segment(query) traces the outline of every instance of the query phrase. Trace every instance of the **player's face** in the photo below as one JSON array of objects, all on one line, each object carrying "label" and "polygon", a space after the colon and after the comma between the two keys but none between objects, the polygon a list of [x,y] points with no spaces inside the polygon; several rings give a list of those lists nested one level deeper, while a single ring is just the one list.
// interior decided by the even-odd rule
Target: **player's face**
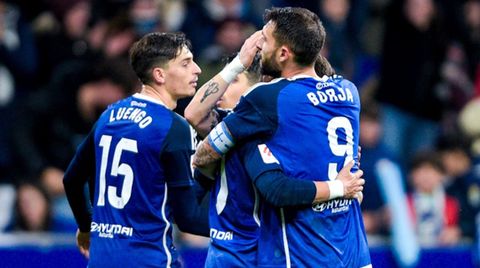
[{"label": "player's face", "polygon": [[251,86],[247,78],[246,74],[242,72],[241,74],[237,75],[236,79],[229,85],[225,93],[224,94],[217,103],[217,106],[224,109],[232,109],[235,107],[243,93]]},{"label": "player's face", "polygon": [[166,69],[165,67],[165,85],[170,94],[175,98],[178,99],[185,97],[193,96],[195,92],[197,84],[198,76],[201,72],[201,70],[197,64],[193,60],[193,56],[191,52],[187,47],[183,47],[179,55],[175,58],[169,61]]},{"label": "player's face", "polygon": [[264,41],[262,46],[261,55],[262,59],[261,63],[262,67],[262,72],[264,75],[268,75],[272,77],[280,77],[281,68],[276,59],[276,54],[279,49],[274,38],[273,33],[275,26],[270,20],[263,28],[262,32],[263,40]]}]

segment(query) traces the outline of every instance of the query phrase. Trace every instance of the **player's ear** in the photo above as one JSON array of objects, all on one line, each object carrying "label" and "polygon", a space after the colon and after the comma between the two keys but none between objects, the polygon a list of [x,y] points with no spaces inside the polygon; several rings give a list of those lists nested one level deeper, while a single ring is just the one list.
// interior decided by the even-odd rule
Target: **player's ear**
[{"label": "player's ear", "polygon": [[285,46],[281,46],[278,50],[278,61],[280,62],[284,62],[288,60],[292,55],[292,54],[291,50],[287,47]]},{"label": "player's ear", "polygon": [[157,83],[164,84],[165,82],[165,77],[166,73],[164,68],[158,67],[154,67],[152,70],[152,74],[153,80]]}]

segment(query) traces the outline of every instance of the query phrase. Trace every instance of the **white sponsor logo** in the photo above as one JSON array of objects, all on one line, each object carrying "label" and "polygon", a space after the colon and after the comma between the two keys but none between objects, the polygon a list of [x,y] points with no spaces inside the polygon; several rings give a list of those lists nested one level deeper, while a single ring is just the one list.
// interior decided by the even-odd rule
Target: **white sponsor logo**
[{"label": "white sponsor logo", "polygon": [[143,108],[147,106],[147,104],[143,102],[139,102],[134,100],[132,101],[131,101],[130,105],[133,106],[143,107]]},{"label": "white sponsor logo", "polygon": [[133,234],[133,228],[131,227],[126,227],[119,224],[100,223],[92,222],[91,225],[91,232],[97,232],[99,233],[99,237],[108,238],[113,238],[115,234],[116,235],[122,235],[131,237]]},{"label": "white sponsor logo", "polygon": [[326,202],[318,203],[313,204],[312,209],[317,212],[322,212],[326,210],[331,210],[331,214],[338,213],[343,211],[347,211],[349,210],[349,206],[353,203],[351,199],[335,199]]},{"label": "white sponsor logo", "polygon": [[210,231],[210,237],[214,239],[223,240],[233,240],[233,232],[231,231],[225,231],[227,232],[216,230],[218,229],[211,228]]},{"label": "white sponsor logo", "polygon": [[275,163],[279,164],[279,162],[266,145],[267,144],[259,144],[258,147],[260,154],[264,163],[269,164]]}]

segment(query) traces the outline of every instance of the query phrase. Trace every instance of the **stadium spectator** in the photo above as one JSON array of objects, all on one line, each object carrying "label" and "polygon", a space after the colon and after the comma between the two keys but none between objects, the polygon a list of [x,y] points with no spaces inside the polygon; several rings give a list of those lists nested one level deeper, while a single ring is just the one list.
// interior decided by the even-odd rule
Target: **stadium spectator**
[{"label": "stadium spectator", "polygon": [[442,163],[445,169],[446,177],[445,183],[446,193],[457,199],[460,207],[459,214],[459,224],[463,236],[471,241],[475,238],[476,228],[475,218],[471,215],[476,215],[480,210],[480,201],[475,190],[480,184],[480,173],[474,169],[474,161],[470,152],[468,138],[459,133],[455,135],[442,137],[439,141],[437,145],[441,158]]},{"label": "stadium spectator", "polygon": [[[201,69],[193,60],[189,42],[182,33],[153,33],[144,36],[132,46],[130,57],[131,66],[143,84],[141,91],[110,106],[101,116],[87,137],[79,147],[64,176],[64,185],[67,196],[78,225],[77,240],[80,251],[89,258],[89,267],[121,266],[131,267],[140,266],[180,266],[178,256],[172,241],[172,226],[174,219],[181,231],[208,236],[208,218],[206,210],[202,210],[197,198],[191,172],[190,157],[195,148],[194,137],[186,121],[170,110],[175,108],[178,99],[193,95]],[[89,181],[91,197],[89,201],[83,190]],[[93,215],[88,208],[93,205]]]},{"label": "stadium spectator", "polygon": [[219,22],[215,34],[215,38],[213,44],[207,46],[203,52],[199,56],[199,63],[205,71],[203,75],[203,79],[200,79],[201,83],[206,82],[224,67],[222,60],[225,55],[232,55],[240,50],[244,40],[255,31],[253,25],[235,18],[227,18]]},{"label": "stadium spectator", "polygon": [[326,39],[325,48],[326,59],[328,58],[334,69],[339,73],[350,79],[353,77],[354,71],[354,67],[358,45],[358,42],[355,42],[356,35],[352,28],[353,23],[350,17],[351,15],[351,7],[350,0],[322,0],[319,15],[324,25],[325,29],[328,34]]},{"label": "stadium spectator", "polygon": [[443,115],[443,105],[436,91],[436,85],[439,81],[441,64],[445,57],[447,42],[447,37],[442,18],[442,11],[434,0],[405,0],[403,1],[392,1],[386,21],[379,84],[376,97],[382,103],[384,132],[383,141],[388,149],[398,158],[402,165],[406,165],[409,156],[422,149],[433,148],[440,129],[439,123]]},{"label": "stadium spectator", "polygon": [[410,180],[412,187],[412,191],[409,195],[408,202],[413,220],[414,218],[416,232],[419,242],[422,247],[433,247],[443,245],[454,245],[459,242],[461,235],[461,230],[459,224],[459,205],[458,200],[454,197],[446,193],[443,183],[445,182],[445,169],[437,152],[431,151],[421,151],[413,158],[409,174]]},{"label": "stadium spectator", "polygon": [[56,25],[50,29],[45,29],[36,32],[36,43],[39,53],[39,65],[42,66],[37,73],[37,78],[38,88],[47,84],[53,79],[54,72],[59,65],[70,60],[86,59],[90,59],[92,55],[86,40],[86,36],[91,13],[90,8],[90,1],[86,0],[68,0],[64,1],[50,0],[46,3],[48,3],[53,14]]},{"label": "stadium spectator", "polygon": [[13,142],[18,163],[16,171],[19,176],[38,177],[52,196],[63,195],[62,177],[63,173],[81,140],[86,136],[95,121],[103,110],[110,104],[117,101],[133,90],[136,81],[127,63],[120,61],[112,61],[100,62],[93,69],[89,62],[75,61],[60,66],[55,78],[50,84],[37,92],[25,101],[19,109],[13,130],[14,136]]},{"label": "stadium spectator", "polygon": [[73,221],[70,221],[56,215],[53,210],[53,204],[50,196],[46,189],[42,185],[35,182],[29,182],[25,181],[18,184],[16,191],[15,209],[11,226],[6,230],[9,231],[48,232],[75,232],[75,225]]},{"label": "stadium spectator", "polygon": [[22,12],[15,4],[10,1],[0,0],[0,129],[5,130],[0,132],[0,176],[0,182],[8,182],[13,180],[12,171],[15,164],[13,156],[13,149],[11,141],[12,135],[11,131],[14,119],[13,115],[17,108],[18,102],[26,97],[36,88],[36,84],[32,82],[38,69],[37,51],[33,41],[33,33]]},{"label": "stadium spectator", "polygon": [[366,234],[384,236],[389,233],[390,225],[389,219],[390,217],[388,207],[386,203],[385,197],[379,184],[378,172],[376,171],[377,163],[383,159],[394,162],[394,158],[381,143],[382,134],[382,130],[380,110],[379,106],[375,103],[363,103],[360,120],[360,144],[362,147],[362,166],[365,176],[368,180],[363,190],[364,198],[362,204],[362,211]]},{"label": "stadium spectator", "polygon": [[406,184],[403,173],[398,163],[381,142],[382,131],[380,106],[376,103],[371,101],[363,103],[360,120],[360,143],[362,147],[362,168],[365,172],[365,178],[368,178],[363,192],[364,196],[362,204],[362,211],[366,233],[369,235],[369,245],[373,245],[390,241],[391,246],[395,259],[400,267],[413,267],[417,262],[419,258],[420,249],[415,237],[415,233],[412,220],[409,216],[409,209],[406,200]]},{"label": "stadium spectator", "polygon": [[234,18],[251,23],[257,27],[261,25],[261,19],[255,15],[252,2],[245,0],[203,0],[199,1],[187,1],[186,12],[185,19],[181,28],[179,29],[192,39],[192,45],[194,50],[198,55],[202,54],[204,49],[210,45],[215,38],[218,23],[227,18]]}]

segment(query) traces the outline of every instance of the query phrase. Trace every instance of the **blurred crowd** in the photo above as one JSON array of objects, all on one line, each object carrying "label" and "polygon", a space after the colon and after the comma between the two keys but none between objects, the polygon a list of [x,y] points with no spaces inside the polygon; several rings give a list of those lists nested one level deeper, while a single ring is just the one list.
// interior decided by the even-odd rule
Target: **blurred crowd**
[{"label": "blurred crowd", "polygon": [[[140,37],[152,31],[183,31],[192,42],[195,59],[202,68],[199,85],[208,80],[224,66],[224,58],[238,51],[246,37],[263,26],[263,10],[272,6],[299,6],[308,8],[319,15],[327,31],[327,42],[322,52],[337,72],[355,83],[362,97],[361,136],[362,155],[361,167],[365,172],[366,184],[363,203],[365,227],[372,241],[389,239],[394,221],[391,198],[383,185],[389,181],[379,169],[386,160],[401,170],[399,193],[403,198],[418,241],[422,247],[454,245],[476,241],[480,225],[480,0],[259,0],[38,0],[0,0],[0,232],[27,231],[75,232],[76,226],[65,198],[62,182],[63,174],[78,145],[106,106],[138,90],[140,86],[128,64],[128,49]],[[181,114],[189,99],[180,102],[176,111]]]}]

